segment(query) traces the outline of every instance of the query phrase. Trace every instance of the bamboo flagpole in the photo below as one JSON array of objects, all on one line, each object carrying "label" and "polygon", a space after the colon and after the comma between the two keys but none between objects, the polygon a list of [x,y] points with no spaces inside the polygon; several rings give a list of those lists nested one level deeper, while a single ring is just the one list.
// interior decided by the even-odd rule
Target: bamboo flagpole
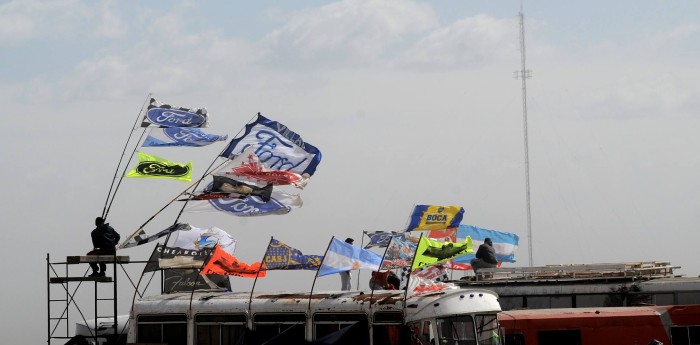
[{"label": "bamboo flagpole", "polygon": [[261,270],[263,270],[263,267],[267,268],[265,264],[265,260],[267,256],[268,251],[272,242],[274,238],[272,235],[271,237],[267,247],[265,251],[265,253],[261,261],[260,268],[259,268],[252,286],[249,299],[248,314],[251,315],[252,299],[252,298],[256,284],[257,281]]},{"label": "bamboo flagpole", "polygon": [[[147,97],[142,106],[137,116],[134,124],[126,141],[120,158],[117,166],[115,170],[102,213],[102,218],[106,219],[119,187],[123,179],[124,174],[123,172],[116,187],[114,185],[119,169],[122,164],[123,159],[130,141],[134,132],[137,128],[138,123],[141,118],[143,111],[153,94],[148,93]],[[140,142],[143,137],[144,131],[138,141],[135,147],[126,163],[124,172],[126,172],[126,168],[133,157],[139,142]],[[112,194],[113,187],[115,192]]]},{"label": "bamboo flagpole", "polygon": [[334,235],[329,242],[329,243],[325,252],[324,253],[323,258],[320,265],[316,272],[312,285],[311,290],[309,295],[308,304],[307,310],[310,311],[310,306],[314,288],[316,280],[317,280],[318,274],[324,262],[331,245],[332,244],[335,237]]},{"label": "bamboo flagpole", "polygon": [[420,242],[423,236],[423,235],[422,231],[421,234],[419,238],[418,243],[416,246],[416,250],[414,253],[413,259],[411,263],[411,265],[409,269],[409,273],[407,277],[406,287],[404,295],[404,318],[406,315],[406,309],[408,294],[408,292],[410,288],[410,282],[411,276],[413,272],[413,265],[415,262],[418,253],[417,252],[420,245]]}]

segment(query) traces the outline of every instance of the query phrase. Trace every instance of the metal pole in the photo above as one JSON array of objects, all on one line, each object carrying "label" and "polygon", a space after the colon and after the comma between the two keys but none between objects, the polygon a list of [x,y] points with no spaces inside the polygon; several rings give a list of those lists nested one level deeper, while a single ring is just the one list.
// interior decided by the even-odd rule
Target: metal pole
[{"label": "metal pole", "polygon": [[526,80],[531,78],[531,71],[526,69],[525,48],[524,17],[521,6],[521,11],[519,12],[520,34],[521,69],[517,75],[521,79],[522,97],[523,126],[524,132],[524,147],[525,169],[526,199],[527,228],[528,246],[528,252],[529,266],[534,266],[533,251],[533,244],[531,224],[530,190],[529,148],[528,139],[527,109],[527,101]]}]

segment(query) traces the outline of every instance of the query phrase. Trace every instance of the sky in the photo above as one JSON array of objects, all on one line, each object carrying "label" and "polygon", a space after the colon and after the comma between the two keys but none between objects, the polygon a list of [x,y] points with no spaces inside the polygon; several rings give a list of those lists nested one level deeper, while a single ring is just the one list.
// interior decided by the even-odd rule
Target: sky
[{"label": "sky", "polygon": [[[700,275],[697,253],[700,195],[700,135],[700,82],[700,3],[693,1],[530,1],[523,4],[527,67],[533,77],[527,80],[527,118],[532,226],[530,243],[527,228],[522,83],[513,76],[521,67],[518,14],[521,1],[378,1],[368,0],[275,2],[26,0],[0,2],[0,99],[3,105],[1,159],[9,168],[2,171],[4,241],[2,301],[6,313],[0,333],[5,342],[46,342],[47,253],[53,263],[90,251],[94,217],[101,215],[120,158],[128,162],[134,146],[125,144],[142,133],[133,127],[149,94],[167,104],[208,109],[212,133],[235,136],[258,112],[289,127],[323,152],[323,159],[302,195],[304,206],[286,215],[242,218],[221,214],[183,214],[179,219],[199,227],[220,227],[237,238],[236,256],[246,262],[260,261],[271,236],[309,254],[323,254],[332,236],[362,240],[362,231],[403,230],[415,204],[456,205],[466,208],[463,224],[519,234],[520,244],[513,266],[587,263],[669,261],[687,276]],[[106,219],[125,238],[189,185],[175,180],[124,179]],[[193,161],[195,175],[203,174],[226,144],[220,143],[204,148],[155,148],[148,152],[179,162]],[[309,290],[314,272],[273,272],[256,284],[256,291]],[[176,204],[166,209],[145,227],[151,234],[172,224],[180,211]],[[128,313],[133,290],[121,279],[119,314]],[[119,251],[133,260],[147,260],[153,244]],[[339,276],[319,277],[315,290],[339,289]],[[231,279],[235,290],[249,291],[251,280]],[[92,287],[86,286],[76,299],[90,301]],[[70,267],[72,275],[82,275],[88,267]],[[360,272],[360,287],[365,289],[368,272]],[[138,277],[139,267],[126,268]]]}]

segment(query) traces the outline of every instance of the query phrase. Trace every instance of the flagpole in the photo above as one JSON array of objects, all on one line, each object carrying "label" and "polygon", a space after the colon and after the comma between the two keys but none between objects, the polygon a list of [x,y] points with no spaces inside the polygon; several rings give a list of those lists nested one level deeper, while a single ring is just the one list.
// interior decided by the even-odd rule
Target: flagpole
[{"label": "flagpole", "polygon": [[[222,162],[220,165],[213,169],[212,168],[216,161],[221,155],[227,149],[230,144],[230,141],[228,146],[227,144],[222,151],[216,156],[210,165],[205,171],[201,178],[197,182],[194,188],[196,189],[203,179],[210,174],[210,171],[214,171],[225,164],[226,161]],[[261,114],[257,112],[257,114],[250,118],[246,124],[240,129],[232,139],[233,142],[238,136],[253,119],[253,118]],[[188,203],[191,197],[185,201],[174,222],[177,223],[184,210]],[[169,238],[170,237],[166,238],[166,243]]]},{"label": "flagpole", "polygon": [[[364,229],[362,232],[361,239],[361,241],[360,248],[364,249],[364,235],[368,234],[367,233]],[[361,270],[358,270],[357,279],[357,289],[360,290],[360,276]]]},{"label": "flagpole", "polygon": [[257,280],[259,276],[259,274],[264,266],[267,271],[267,268],[265,264],[265,258],[267,257],[267,253],[273,240],[273,236],[271,236],[270,242],[269,242],[264,255],[261,261],[261,263],[260,268],[256,274],[256,276],[254,282],[252,286],[250,295],[249,300],[249,305],[248,312],[250,316],[251,314],[252,302],[252,297]]},{"label": "flagpole", "polygon": [[[123,247],[122,245],[128,242],[134,236],[145,226],[165,209],[178,199],[181,196],[186,193],[189,189],[195,187],[196,189],[196,184],[200,182],[205,176],[204,176],[194,183],[190,185],[184,190],[178,194],[164,206],[153,215],[145,222],[140,226],[129,236],[122,243],[117,249],[122,249]],[[224,162],[220,165],[222,165],[226,162]],[[177,224],[177,221],[173,224]],[[165,244],[168,242],[164,243]]]},{"label": "flagpole", "polygon": [[412,211],[410,213],[406,223],[404,227],[404,232],[409,231],[408,226],[410,224],[413,213],[414,212],[417,205],[418,204],[413,204]]},{"label": "flagpole", "polygon": [[409,273],[407,278],[406,287],[404,295],[404,307],[403,305],[404,313],[404,318],[406,314],[406,308],[408,295],[408,291],[410,286],[410,281],[413,269],[413,265],[415,262],[418,252],[417,254],[423,235],[422,231],[421,234],[419,238],[418,243],[416,246],[416,250],[414,253],[413,259],[411,263],[411,265],[409,269]]},{"label": "flagpole", "polygon": [[[389,248],[394,237],[393,233],[390,237],[390,240],[382,256],[379,267],[377,273],[380,273],[384,263],[384,260]],[[370,300],[368,301],[370,302],[369,307],[369,314],[372,315],[373,294],[375,289],[373,284],[370,288],[371,288]],[[358,280],[358,290],[359,288],[359,278]],[[391,268],[388,269],[391,270]]]},{"label": "flagpole", "polygon": [[314,278],[309,296],[308,305],[308,311],[310,311],[311,298],[312,298],[314,288],[316,280],[317,280],[318,274],[320,270],[323,265],[323,261],[324,261],[327,255],[327,253],[335,237],[336,236],[332,236],[332,237],[325,252],[324,253],[323,258],[320,265],[316,272],[316,274]]},{"label": "flagpole", "polygon": [[202,265],[199,270],[199,274],[196,275],[192,290],[191,291],[190,299],[189,304],[189,310],[188,314],[191,314],[191,309],[192,299],[194,292],[196,289],[196,285],[198,281],[199,276],[202,275],[202,271],[215,252],[217,248],[218,246],[219,248],[218,242],[210,252],[206,259],[203,261]]},{"label": "flagpole", "polygon": [[[131,131],[124,146],[123,151],[116,168],[114,174],[103,209],[102,214],[102,218],[106,219],[110,208],[119,187],[119,185],[123,179],[123,173],[121,177],[120,176],[119,182],[114,190],[114,195],[112,195],[112,190],[114,187],[114,181],[116,180],[118,171],[122,163],[123,158],[134,131],[142,114],[147,102],[151,99],[152,95],[151,93],[148,93],[147,97],[142,106],[138,114]],[[133,157],[134,151],[129,158],[129,162]],[[139,137],[139,143],[143,136],[143,132],[140,139]],[[126,165],[128,167],[128,161]],[[109,200],[111,195],[111,201]],[[138,146],[138,142],[136,146]]]}]

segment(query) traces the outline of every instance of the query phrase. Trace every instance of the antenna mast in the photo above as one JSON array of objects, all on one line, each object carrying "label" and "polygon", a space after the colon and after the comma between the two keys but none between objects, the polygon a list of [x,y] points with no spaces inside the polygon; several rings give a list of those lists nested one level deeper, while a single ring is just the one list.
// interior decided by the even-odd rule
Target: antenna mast
[{"label": "antenna mast", "polygon": [[527,101],[526,80],[531,78],[531,71],[526,69],[525,48],[524,16],[523,14],[522,5],[519,13],[520,41],[521,65],[521,69],[515,72],[516,79],[521,79],[522,87],[522,106],[523,116],[524,138],[525,171],[526,193],[527,232],[528,244],[528,252],[529,266],[533,266],[533,253],[531,221],[530,196],[530,183],[528,135],[527,112]]}]

